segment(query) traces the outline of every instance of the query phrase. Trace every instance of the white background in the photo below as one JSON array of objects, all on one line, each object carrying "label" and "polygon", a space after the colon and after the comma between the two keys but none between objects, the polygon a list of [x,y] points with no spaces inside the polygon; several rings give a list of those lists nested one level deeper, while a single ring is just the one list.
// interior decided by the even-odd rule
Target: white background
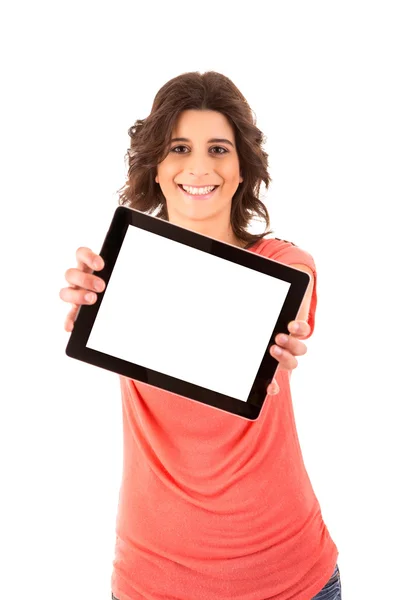
[{"label": "white background", "polygon": [[399,157],[398,20],[395,16],[396,2],[227,2],[103,3],[15,2],[0,11],[1,68],[0,155],[1,182],[2,338],[0,440],[1,472],[0,559],[1,597],[24,598],[109,600],[122,455],[121,406],[117,376],[64,356],[68,336],[62,326],[69,307],[58,298],[66,269],[75,265],[75,251],[81,244],[99,251],[125,177],[124,155],[129,144],[128,129],[137,118],[146,118],[157,90],[171,78],[186,71],[214,69],[225,74],[240,88],[256,113],[258,126],[265,132],[273,182],[265,199],[276,236],[289,240],[311,253],[317,264],[319,301],[315,331],[292,379],[294,406],[305,462],[328,528],[337,545],[345,600],[395,598],[398,593],[399,483],[398,401],[400,397],[398,371],[398,247]]}]

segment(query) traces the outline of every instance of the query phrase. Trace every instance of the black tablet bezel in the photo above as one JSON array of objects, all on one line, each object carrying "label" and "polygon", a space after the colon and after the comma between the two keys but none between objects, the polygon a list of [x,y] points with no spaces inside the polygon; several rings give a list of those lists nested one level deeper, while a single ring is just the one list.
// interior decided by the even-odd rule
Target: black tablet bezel
[{"label": "black tablet bezel", "polygon": [[[251,252],[180,227],[163,220],[124,206],[119,206],[115,211],[100,253],[106,267],[98,274],[106,283],[105,291],[98,293],[98,301],[93,305],[81,305],[66,348],[66,354],[70,357],[168,391],[228,412],[249,420],[257,420],[266,397],[266,390],[274,375],[279,362],[272,357],[269,351],[278,333],[289,333],[287,326],[297,315],[310,280],[308,273]],[[266,342],[266,349],[257,374],[246,402],[220,393],[126,361],[86,347],[92,329],[127,230],[129,226],[137,227],[199,250],[280,279],[291,284],[271,336]]]}]

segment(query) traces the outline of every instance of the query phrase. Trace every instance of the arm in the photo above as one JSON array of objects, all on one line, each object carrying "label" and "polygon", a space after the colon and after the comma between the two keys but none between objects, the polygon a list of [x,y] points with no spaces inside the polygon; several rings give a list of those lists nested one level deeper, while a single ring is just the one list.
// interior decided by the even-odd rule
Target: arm
[{"label": "arm", "polygon": [[[291,334],[285,341],[281,334],[278,334],[275,339],[276,345],[271,346],[271,353],[275,359],[279,361],[279,367],[288,370],[290,376],[293,369],[299,365],[296,356],[304,355],[307,351],[307,347],[301,338],[307,337],[310,333],[310,326],[308,322],[311,301],[314,285],[314,278],[312,270],[308,266],[301,264],[292,264],[293,267],[306,272],[310,275],[310,281],[295,321],[290,322],[288,327]],[[272,395],[279,393],[279,387],[274,377],[266,392]],[[298,325],[298,331],[294,330],[296,325]],[[276,353],[277,348],[280,354]]]},{"label": "arm", "polygon": [[295,320],[299,320],[308,322],[309,313],[312,295],[314,284],[314,277],[311,268],[305,265],[301,264],[293,264],[289,266],[291,266],[307,273],[310,275],[310,282],[307,289],[297,316]]}]

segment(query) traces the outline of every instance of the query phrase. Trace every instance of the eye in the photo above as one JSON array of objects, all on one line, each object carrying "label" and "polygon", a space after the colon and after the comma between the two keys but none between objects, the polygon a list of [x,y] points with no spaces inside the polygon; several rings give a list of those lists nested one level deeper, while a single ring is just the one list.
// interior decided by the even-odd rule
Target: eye
[{"label": "eye", "polygon": [[[210,147],[210,151],[218,149],[220,151],[216,152],[211,152],[214,154],[218,154],[222,155],[227,153],[230,152],[226,149],[222,147],[218,146]],[[184,154],[187,152],[176,151],[180,149],[184,148],[188,150],[187,146],[180,145],[171,149],[170,152],[178,154]]]},{"label": "eye", "polygon": [[186,148],[185,146],[179,145],[181,146],[177,146],[171,149],[170,152],[177,153],[177,154],[180,153],[184,153],[182,152],[177,152],[175,151],[179,148]]},{"label": "eye", "polygon": [[228,150],[222,147],[218,146],[213,146],[215,147],[210,148],[210,150],[216,149],[221,150],[223,150],[223,152],[217,152],[214,154],[221,154],[221,155],[225,154],[229,152]]}]

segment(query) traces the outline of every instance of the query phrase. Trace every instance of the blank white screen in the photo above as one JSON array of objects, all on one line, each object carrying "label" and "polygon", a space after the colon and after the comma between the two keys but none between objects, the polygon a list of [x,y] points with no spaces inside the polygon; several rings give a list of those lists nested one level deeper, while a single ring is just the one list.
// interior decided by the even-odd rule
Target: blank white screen
[{"label": "blank white screen", "polygon": [[87,347],[218,392],[246,402],[267,345],[291,284],[138,228],[129,226],[88,341]]}]

